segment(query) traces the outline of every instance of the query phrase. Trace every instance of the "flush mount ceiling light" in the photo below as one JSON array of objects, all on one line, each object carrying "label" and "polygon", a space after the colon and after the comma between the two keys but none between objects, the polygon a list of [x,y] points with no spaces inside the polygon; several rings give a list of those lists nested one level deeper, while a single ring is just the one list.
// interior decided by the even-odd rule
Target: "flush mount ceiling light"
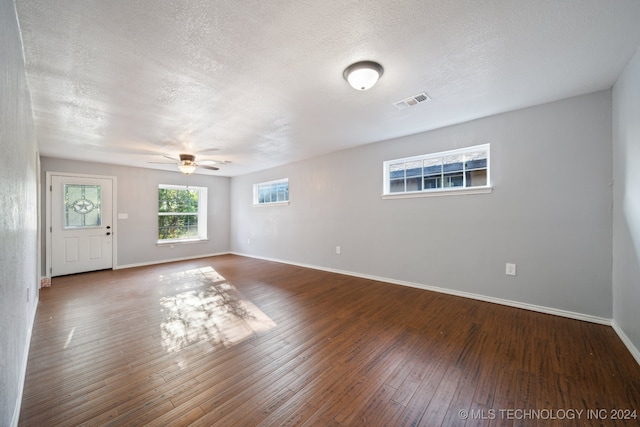
[{"label": "flush mount ceiling light", "polygon": [[351,65],[344,70],[343,76],[354,89],[363,91],[369,89],[375,85],[378,80],[382,75],[384,71],[381,65],[372,61],[361,61]]}]

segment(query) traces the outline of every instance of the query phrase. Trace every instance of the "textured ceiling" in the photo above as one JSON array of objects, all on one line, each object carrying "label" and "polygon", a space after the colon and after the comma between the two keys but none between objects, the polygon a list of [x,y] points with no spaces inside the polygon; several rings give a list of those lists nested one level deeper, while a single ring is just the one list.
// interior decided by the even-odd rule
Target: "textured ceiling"
[{"label": "textured ceiling", "polygon": [[[492,0],[388,0],[384,1],[306,0],[233,1],[207,0],[15,0],[24,46],[40,154],[47,156],[174,170],[176,166],[149,164],[183,152],[196,153],[199,159],[231,160],[217,172],[198,170],[206,174],[233,176],[280,165],[337,150],[414,133],[611,87],[640,42],[640,0]],[[353,90],[341,77],[345,67],[358,60],[376,60],[386,71],[377,85],[366,93]],[[400,111],[392,103],[425,91],[432,100]]]}]

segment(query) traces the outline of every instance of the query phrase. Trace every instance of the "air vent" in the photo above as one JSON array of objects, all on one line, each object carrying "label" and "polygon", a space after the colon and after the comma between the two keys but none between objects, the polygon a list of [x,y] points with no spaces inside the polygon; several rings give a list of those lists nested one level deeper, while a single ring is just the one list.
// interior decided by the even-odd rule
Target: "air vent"
[{"label": "air vent", "polygon": [[422,93],[415,95],[400,101],[394,102],[393,105],[400,110],[405,109],[409,107],[412,107],[419,104],[427,101],[431,99],[426,92],[422,92]]}]

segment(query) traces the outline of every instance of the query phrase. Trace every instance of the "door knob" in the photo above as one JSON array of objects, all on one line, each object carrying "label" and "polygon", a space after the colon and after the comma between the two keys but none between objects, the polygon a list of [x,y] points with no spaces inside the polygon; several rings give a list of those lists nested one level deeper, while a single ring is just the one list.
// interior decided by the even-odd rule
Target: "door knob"
[{"label": "door knob", "polygon": [[106,233],[107,237],[108,236],[112,234],[109,232]]}]

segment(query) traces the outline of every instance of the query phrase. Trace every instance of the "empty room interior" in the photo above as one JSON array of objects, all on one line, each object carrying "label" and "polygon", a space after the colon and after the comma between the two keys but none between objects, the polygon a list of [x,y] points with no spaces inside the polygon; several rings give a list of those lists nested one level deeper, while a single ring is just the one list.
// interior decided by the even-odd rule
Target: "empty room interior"
[{"label": "empty room interior", "polygon": [[640,2],[634,0],[434,1],[156,1],[0,0],[0,163],[0,426],[152,425],[459,426],[484,425],[640,425],[640,383]]}]

